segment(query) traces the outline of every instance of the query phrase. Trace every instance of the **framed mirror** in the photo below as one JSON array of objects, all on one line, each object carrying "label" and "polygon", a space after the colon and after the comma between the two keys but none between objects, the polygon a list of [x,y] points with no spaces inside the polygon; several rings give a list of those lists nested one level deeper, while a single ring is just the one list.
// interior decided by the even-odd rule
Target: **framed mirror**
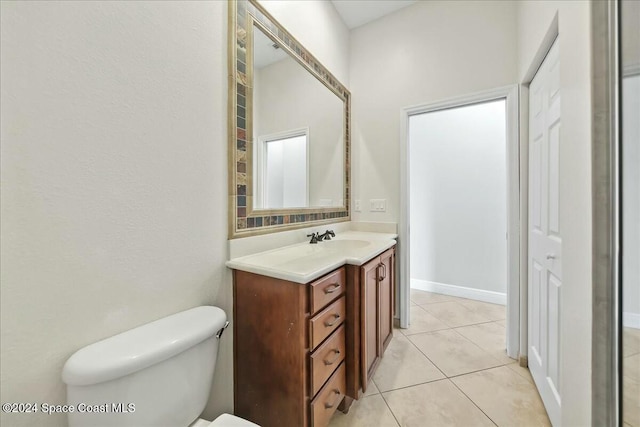
[{"label": "framed mirror", "polygon": [[350,92],[311,54],[266,11],[254,0],[234,0],[229,3],[229,187],[230,194],[229,239],[326,223],[350,220],[349,202],[350,104]]}]

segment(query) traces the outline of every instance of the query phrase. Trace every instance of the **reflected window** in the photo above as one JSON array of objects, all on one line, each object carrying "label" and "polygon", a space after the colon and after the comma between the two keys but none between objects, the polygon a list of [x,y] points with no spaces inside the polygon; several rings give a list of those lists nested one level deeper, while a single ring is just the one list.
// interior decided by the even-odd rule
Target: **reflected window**
[{"label": "reflected window", "polygon": [[270,209],[308,207],[308,133],[307,129],[283,133],[276,135],[258,138],[258,162],[261,166],[257,183],[262,190],[262,208]]}]

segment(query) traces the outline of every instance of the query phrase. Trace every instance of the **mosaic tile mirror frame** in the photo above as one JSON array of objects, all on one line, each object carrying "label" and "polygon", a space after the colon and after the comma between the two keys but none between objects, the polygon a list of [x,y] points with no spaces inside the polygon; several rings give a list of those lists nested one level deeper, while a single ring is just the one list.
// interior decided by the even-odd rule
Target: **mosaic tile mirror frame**
[{"label": "mosaic tile mirror frame", "polygon": [[[233,0],[228,3],[229,9],[229,164],[229,239],[237,238],[323,224],[350,220],[350,92],[310,53],[265,10],[254,0]],[[253,120],[253,27],[259,27],[261,31],[276,43],[330,91],[334,93],[344,104],[344,111],[342,127],[344,146],[344,186],[340,206],[273,209],[254,209],[253,169],[254,153]]]}]

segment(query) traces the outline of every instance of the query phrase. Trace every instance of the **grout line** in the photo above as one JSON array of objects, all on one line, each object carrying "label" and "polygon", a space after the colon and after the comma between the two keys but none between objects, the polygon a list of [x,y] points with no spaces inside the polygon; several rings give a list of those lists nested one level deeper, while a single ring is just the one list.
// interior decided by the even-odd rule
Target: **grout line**
[{"label": "grout line", "polygon": [[410,333],[406,333],[401,331],[404,331],[404,329],[402,329],[400,330],[403,335],[406,337],[415,335],[419,334],[430,333],[439,332],[445,330],[452,329],[452,328],[448,326],[441,329],[435,329],[427,331],[421,331]]},{"label": "grout line", "polygon": [[434,379],[429,381],[421,382],[414,384],[399,387],[382,392],[379,394],[389,393],[397,391],[414,387],[427,384],[450,379],[445,376],[446,377]]},{"label": "grout line", "polygon": [[447,377],[449,379],[458,378],[463,376],[477,373],[490,370],[495,369],[506,367],[512,363],[507,363],[503,365],[494,366],[486,368],[484,368],[472,371],[458,374]]},{"label": "grout line", "polygon": [[[444,380],[448,380],[475,406],[497,427],[497,423],[490,417],[465,393],[450,379],[487,370],[504,367],[517,361],[510,362],[496,366],[481,369],[474,371],[451,376],[451,377],[444,373],[441,368],[424,353],[410,338],[410,336],[402,335],[445,377],[442,378],[398,388],[393,390],[383,391],[378,388],[379,391],[395,418],[395,415],[384,398],[384,393],[387,393],[412,387]],[[445,330],[450,330],[477,347],[491,357],[496,359],[486,351],[470,340],[450,327],[450,328],[438,331],[433,331],[433,333],[437,332],[441,332]],[[432,332],[427,332],[426,334],[432,334]]]},{"label": "grout line", "polygon": [[[474,342],[457,331],[453,328],[451,330],[455,333],[469,342],[473,345],[475,346],[490,357],[498,362],[501,362],[498,358],[494,357],[489,351],[483,348]],[[505,364],[512,363],[510,362],[509,362]],[[503,365],[498,365],[501,366]]]},{"label": "grout line", "polygon": [[[492,355],[486,350],[476,344],[472,341],[465,337],[461,334],[454,330],[454,328],[449,328],[451,329],[446,329],[452,331],[479,349],[500,364],[497,365],[473,371],[451,376],[447,375],[436,363],[429,358],[427,354],[422,351],[410,338],[411,336],[420,335],[416,334],[409,336],[405,336],[414,346],[425,357],[447,378],[453,378],[459,376],[481,371],[495,368],[505,366],[517,361],[513,359],[509,359],[513,361],[511,361],[504,363]],[[436,332],[443,332],[441,331],[433,331]],[[423,333],[426,334],[432,334],[430,333]]]},{"label": "grout line", "polygon": [[434,366],[446,379],[447,375],[437,366],[437,364],[432,361],[408,336],[405,336],[410,343]]},{"label": "grout line", "polygon": [[[484,371],[505,367],[520,377],[528,381],[530,380],[518,372],[512,370],[507,366],[518,362],[516,360],[512,360],[506,363],[502,362],[493,356],[486,350],[454,329],[472,325],[463,325],[465,326],[451,327],[445,329],[434,331],[425,332],[408,335],[401,333],[400,337],[406,338],[445,378],[442,378],[385,391],[378,389],[385,403],[400,426],[399,421],[395,414],[392,410],[384,396],[385,393],[389,393],[400,390],[440,381],[447,380],[453,384],[462,394],[496,426],[498,425],[488,414],[455,383],[452,379]],[[411,339],[411,337],[423,334],[434,334],[438,332],[449,330],[454,332],[458,335],[478,348],[501,364],[460,374],[449,376],[444,373],[441,368],[429,358]],[[497,322],[501,320],[493,320],[488,322],[482,322],[477,324]],[[536,392],[539,394],[536,388]]]},{"label": "grout line", "polygon": [[449,379],[450,382],[477,408],[497,427],[498,427],[498,425],[483,409],[479,407],[477,403],[466,394],[455,382]]},{"label": "grout line", "polygon": [[[488,320],[485,320],[481,321],[464,325],[452,325],[439,317],[435,314],[429,311],[421,306],[417,306],[419,307],[438,320],[444,323],[451,328],[461,327],[466,326],[471,326],[475,325],[488,323],[500,321],[504,321],[507,319],[499,319],[489,320],[488,318],[484,318]],[[485,317],[472,311],[463,305],[459,304],[460,305],[465,309],[479,316],[483,317]]]},{"label": "grout line", "polygon": [[443,378],[438,378],[428,381],[426,381],[406,386],[400,387],[385,391],[383,391],[376,385],[380,394],[382,394],[394,391],[430,383],[447,379],[448,378],[444,372],[425,354],[406,336],[401,336],[406,339],[411,345],[417,349],[419,353],[423,355],[443,376]]},{"label": "grout line", "polygon": [[[485,348],[475,341],[473,339],[469,338],[457,330],[464,328],[468,326],[475,326],[483,324],[496,323],[500,321],[494,321],[474,325],[460,326],[451,329],[468,340],[487,353],[496,360],[501,361],[500,359],[496,357],[491,353],[493,350]],[[510,362],[505,363],[509,364],[513,362],[517,362],[517,360],[509,358]],[[500,350],[504,350],[506,356],[506,338],[505,340],[505,348]],[[506,326],[505,328],[505,335],[506,333]]]},{"label": "grout line", "polygon": [[[457,299],[446,299],[444,300],[436,301],[432,301],[420,303],[418,303],[414,301],[415,304],[419,306],[437,304],[441,303],[454,302],[460,302],[455,300]],[[454,298],[458,298],[456,297],[451,297]]]},{"label": "grout line", "polygon": [[369,396],[379,394],[381,394],[381,392],[379,388],[375,383],[372,377],[371,380],[371,384],[372,382],[375,387],[376,387],[377,393],[374,393],[367,396]]},{"label": "grout line", "polygon": [[401,424],[396,415],[391,408],[388,403],[384,396],[384,395],[381,391],[380,395],[385,403],[385,404],[397,423],[398,427],[401,427]]},{"label": "grout line", "polygon": [[[470,326],[474,326],[484,324],[492,323],[496,323],[504,321],[506,319],[501,319],[497,320],[493,320],[484,322],[475,323],[466,325],[463,325],[452,327],[452,329],[456,329]],[[503,326],[505,329],[506,332],[506,326]],[[506,338],[506,334],[505,332],[505,336]],[[503,325],[498,325],[501,326]]]},{"label": "grout line", "polygon": [[523,378],[530,382],[533,382],[533,379],[530,372],[528,367],[520,367],[517,361],[514,363],[510,363],[503,366],[507,366],[507,367],[513,364],[516,365],[521,368],[525,369],[529,372],[529,376],[525,375],[519,371],[518,370],[514,370],[510,368],[508,369],[510,369],[517,374],[522,378]]},{"label": "grout line", "polygon": [[496,426],[498,425],[463,391],[450,379],[450,378],[446,377],[435,380],[412,385],[403,387],[400,387],[396,389],[386,391],[380,393],[387,406],[398,423],[399,426],[401,424],[395,414],[389,405],[384,395],[386,393],[390,393],[398,391],[423,385],[442,381],[446,381],[450,383],[460,391],[464,396],[466,398]]}]

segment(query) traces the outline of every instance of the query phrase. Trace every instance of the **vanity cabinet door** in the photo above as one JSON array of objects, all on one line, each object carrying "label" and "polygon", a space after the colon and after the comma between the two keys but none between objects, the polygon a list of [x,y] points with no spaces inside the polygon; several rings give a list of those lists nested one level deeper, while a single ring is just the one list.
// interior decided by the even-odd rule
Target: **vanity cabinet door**
[{"label": "vanity cabinet door", "polygon": [[393,334],[394,300],[395,291],[394,286],[394,251],[391,250],[384,253],[380,256],[380,266],[378,270],[378,278],[380,299],[379,332],[379,341],[381,346],[380,353],[381,356],[391,340]]},{"label": "vanity cabinet door", "polygon": [[360,317],[361,339],[361,385],[363,392],[366,392],[367,384],[375,372],[381,358],[393,335],[393,329],[395,281],[395,252],[392,248],[361,267],[360,274],[361,294]]},{"label": "vanity cabinet door", "polygon": [[366,392],[366,387],[378,364],[380,358],[379,325],[379,306],[378,273],[380,265],[380,259],[377,257],[361,268],[361,317],[361,366],[362,388]]}]

